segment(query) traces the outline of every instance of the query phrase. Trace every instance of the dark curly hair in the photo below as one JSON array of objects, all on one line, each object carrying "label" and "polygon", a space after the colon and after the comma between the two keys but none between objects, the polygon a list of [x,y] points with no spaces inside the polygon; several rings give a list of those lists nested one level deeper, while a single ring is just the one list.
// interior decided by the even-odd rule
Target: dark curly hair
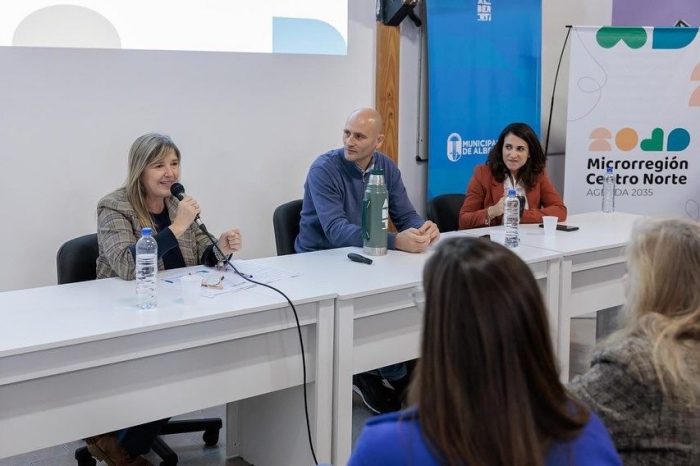
[{"label": "dark curly hair", "polygon": [[524,123],[510,123],[500,134],[497,142],[490,152],[486,164],[491,167],[492,176],[499,182],[503,182],[509,171],[503,160],[503,148],[505,137],[511,134],[522,139],[527,143],[530,156],[524,166],[519,171],[519,180],[527,189],[531,188],[535,185],[540,174],[545,170],[546,160],[543,150],[536,134],[530,126]]}]

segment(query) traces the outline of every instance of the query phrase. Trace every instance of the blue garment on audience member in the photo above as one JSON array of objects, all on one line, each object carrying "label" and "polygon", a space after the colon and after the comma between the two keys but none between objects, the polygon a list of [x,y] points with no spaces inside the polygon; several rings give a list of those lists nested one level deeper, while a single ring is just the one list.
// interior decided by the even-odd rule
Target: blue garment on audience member
[{"label": "blue garment on audience member", "polygon": [[[363,172],[356,164],[345,159],[344,148],[339,148],[328,152],[318,157],[312,165],[307,176],[300,223],[300,232],[295,242],[295,251],[304,252],[352,246],[363,247],[361,232],[362,203],[369,176],[369,170]],[[425,222],[416,212],[408,197],[400,172],[392,160],[379,152],[375,152],[369,167],[383,170],[389,197],[389,214],[398,232],[410,228],[420,228]],[[395,250],[395,233],[388,233],[388,247]]]},{"label": "blue garment on audience member", "polygon": [[[425,442],[421,433],[416,408],[378,416],[368,420],[347,466],[359,466],[380,465],[384,466],[401,465],[413,465],[428,466],[441,464],[432,453]],[[544,461],[547,466],[609,466],[618,466],[622,464],[609,435],[599,418],[592,413],[590,420],[575,440],[567,442],[555,442]]]}]

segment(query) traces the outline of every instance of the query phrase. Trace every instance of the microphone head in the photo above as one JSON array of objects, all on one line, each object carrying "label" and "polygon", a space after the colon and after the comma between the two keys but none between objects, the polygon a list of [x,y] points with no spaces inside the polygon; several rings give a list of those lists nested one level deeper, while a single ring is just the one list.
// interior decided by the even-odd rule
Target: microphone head
[{"label": "microphone head", "polygon": [[174,183],[173,185],[172,183],[170,190],[171,194],[181,200],[185,197],[185,189],[183,185],[179,183]]}]

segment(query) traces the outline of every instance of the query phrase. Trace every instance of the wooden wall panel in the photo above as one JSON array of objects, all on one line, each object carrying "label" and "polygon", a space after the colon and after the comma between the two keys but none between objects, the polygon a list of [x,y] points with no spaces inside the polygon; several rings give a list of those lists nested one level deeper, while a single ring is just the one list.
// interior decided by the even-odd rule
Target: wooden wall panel
[{"label": "wooden wall panel", "polygon": [[383,118],[386,138],[381,151],[391,158],[398,164],[398,127],[399,105],[398,97],[399,85],[400,43],[400,28],[396,26],[386,26],[377,21],[376,86],[376,108]]}]

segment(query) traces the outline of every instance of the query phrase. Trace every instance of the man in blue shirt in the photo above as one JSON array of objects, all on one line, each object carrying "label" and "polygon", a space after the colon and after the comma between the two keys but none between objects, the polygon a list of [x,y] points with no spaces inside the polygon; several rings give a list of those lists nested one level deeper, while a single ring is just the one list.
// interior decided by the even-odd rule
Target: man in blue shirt
[{"label": "man in blue shirt", "polygon": [[439,238],[438,227],[432,222],[423,220],[417,213],[409,200],[398,169],[392,160],[378,151],[384,140],[381,117],[374,109],[360,109],[352,113],[347,120],[343,134],[344,148],[332,150],[318,157],[311,167],[306,180],[299,234],[295,242],[295,251],[302,252],[351,246],[362,247],[363,243],[361,232],[362,201],[371,169],[383,169],[389,197],[389,215],[399,233],[388,233],[388,248],[411,252],[422,252]]},{"label": "man in blue shirt", "polygon": [[[318,157],[311,166],[306,181],[300,224],[300,232],[295,241],[295,251],[303,252],[351,246],[362,247],[363,243],[361,231],[362,203],[370,169],[383,169],[389,197],[389,215],[399,233],[388,233],[388,248],[417,253],[422,252],[439,238],[438,227],[432,222],[423,220],[417,213],[409,200],[398,169],[392,160],[378,151],[384,140],[382,117],[375,110],[366,108],[354,111],[347,119],[343,133],[343,148],[332,150]],[[405,362],[353,377],[353,389],[369,409],[376,413],[395,411],[401,408],[402,397],[410,378]]]}]

